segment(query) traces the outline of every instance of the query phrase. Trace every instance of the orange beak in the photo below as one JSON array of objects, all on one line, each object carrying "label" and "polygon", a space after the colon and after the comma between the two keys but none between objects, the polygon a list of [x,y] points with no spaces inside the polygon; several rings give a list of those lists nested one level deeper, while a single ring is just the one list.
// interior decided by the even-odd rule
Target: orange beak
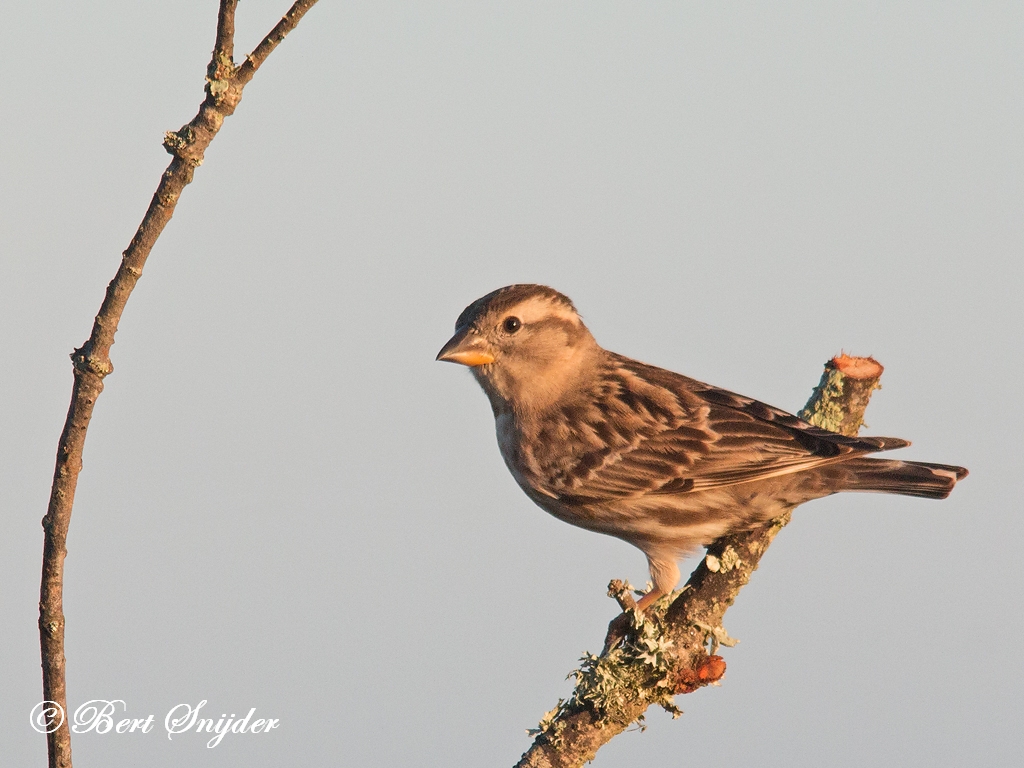
[{"label": "orange beak", "polygon": [[471,367],[493,363],[495,359],[493,353],[489,351],[486,341],[478,335],[470,328],[464,328],[456,333],[444,346],[437,355],[436,360],[457,363]]}]

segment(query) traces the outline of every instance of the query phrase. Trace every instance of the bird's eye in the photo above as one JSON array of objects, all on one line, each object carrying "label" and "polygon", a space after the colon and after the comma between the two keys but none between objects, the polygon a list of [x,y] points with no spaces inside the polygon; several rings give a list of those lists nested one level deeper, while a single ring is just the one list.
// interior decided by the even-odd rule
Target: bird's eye
[{"label": "bird's eye", "polygon": [[521,328],[522,324],[518,317],[510,316],[505,319],[502,324],[502,327],[505,332],[509,334],[514,334]]}]

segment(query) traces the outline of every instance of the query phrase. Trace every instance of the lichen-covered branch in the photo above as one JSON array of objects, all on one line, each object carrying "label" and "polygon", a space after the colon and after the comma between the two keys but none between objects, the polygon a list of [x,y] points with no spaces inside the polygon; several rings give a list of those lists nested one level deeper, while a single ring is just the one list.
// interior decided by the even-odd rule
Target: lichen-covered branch
[{"label": "lichen-covered branch", "polygon": [[841,354],[826,363],[821,379],[808,402],[798,415],[803,419],[819,427],[846,435],[855,436],[863,424],[863,417],[873,391],[879,387],[879,382],[883,368],[874,358],[859,358]]},{"label": "lichen-covered branch", "polygon": [[[542,719],[533,744],[518,763],[516,768],[574,768],[594,759],[599,748],[636,721],[642,724],[645,710],[654,703],[679,716],[672,697],[719,681],[725,672],[725,661],[716,654],[718,646],[734,644],[721,625],[725,614],[747,582],[776,535],[790,521],[788,514],[750,531],[726,536],[712,544],[682,590],[657,602],[645,617],[636,617],[633,631],[624,643],[600,657],[586,654],[575,673],[576,687],[568,701],[561,701]],[[857,358],[841,355],[826,363],[823,377],[799,416],[818,426],[852,436],[858,432],[872,392],[878,387],[883,367],[871,358]],[[627,585],[614,580],[608,591],[626,611],[632,600]]]},{"label": "lichen-covered branch", "polygon": [[[233,63],[235,0],[220,0],[215,46],[207,72],[206,96],[195,118],[178,131],[167,133],[164,146],[173,157],[132,240],[109,286],[88,340],[72,354],[74,382],[70,406],[57,451],[56,465],[47,512],[43,519],[44,539],[39,618],[44,700],[57,703],[67,712],[64,642],[65,622],[62,599],[66,541],[88,425],[105,377],[113,371],[109,355],[124,307],[140,276],[154,244],[174,212],[179,197],[203,159],[204,153],[226,118],[236,110],[244,87],[264,60],[317,0],[299,0],[239,68]],[[66,716],[62,725],[47,736],[49,768],[72,768],[70,734]]]}]

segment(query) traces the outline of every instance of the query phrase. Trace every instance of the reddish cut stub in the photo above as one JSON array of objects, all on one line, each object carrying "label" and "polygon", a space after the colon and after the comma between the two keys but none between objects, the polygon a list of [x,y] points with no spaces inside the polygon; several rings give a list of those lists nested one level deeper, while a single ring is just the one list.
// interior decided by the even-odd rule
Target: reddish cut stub
[{"label": "reddish cut stub", "polygon": [[885,368],[872,357],[856,357],[847,355],[843,353],[833,358],[832,363],[836,369],[845,375],[857,379],[879,378]]},{"label": "reddish cut stub", "polygon": [[705,658],[701,664],[695,669],[681,669],[676,672],[673,688],[674,694],[681,694],[690,693],[700,688],[718,681],[724,676],[726,665],[724,660],[721,656],[713,655]]}]

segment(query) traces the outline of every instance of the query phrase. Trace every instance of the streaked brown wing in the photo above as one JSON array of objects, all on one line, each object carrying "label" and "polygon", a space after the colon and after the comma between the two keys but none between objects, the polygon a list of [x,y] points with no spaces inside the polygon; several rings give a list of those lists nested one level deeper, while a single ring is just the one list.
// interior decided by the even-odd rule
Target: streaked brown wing
[{"label": "streaked brown wing", "polygon": [[610,450],[606,447],[578,455],[573,469],[562,474],[559,495],[566,501],[590,501],[655,494],[674,494],[704,490],[788,474],[872,452],[907,446],[909,442],[893,438],[852,438],[819,429],[784,411],[674,373],[615,355],[611,358],[616,365],[607,373],[598,409],[612,422],[630,426],[618,431],[632,437]]}]

